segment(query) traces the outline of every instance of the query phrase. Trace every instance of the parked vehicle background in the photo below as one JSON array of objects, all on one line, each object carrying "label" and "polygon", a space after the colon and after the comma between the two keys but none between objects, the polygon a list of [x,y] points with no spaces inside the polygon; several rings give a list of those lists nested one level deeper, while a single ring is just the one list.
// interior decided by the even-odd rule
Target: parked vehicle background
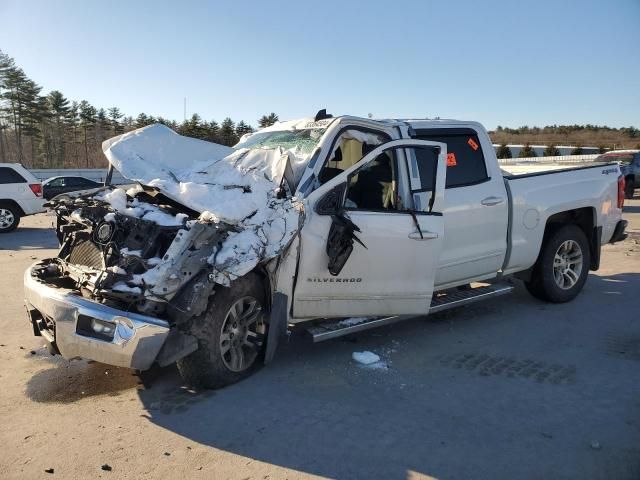
[{"label": "parked vehicle background", "polygon": [[615,150],[602,155],[598,157],[598,160],[607,162],[616,161],[620,163],[621,171],[625,179],[625,197],[629,199],[633,198],[635,189],[640,187],[640,150]]},{"label": "parked vehicle background", "polygon": [[0,163],[0,233],[7,233],[14,230],[19,225],[21,217],[45,211],[43,204],[42,191],[42,184],[29,171],[20,164],[8,163]]},{"label": "parked vehicle background", "polygon": [[102,187],[102,184],[83,177],[75,176],[59,176],[50,178],[42,182],[43,197],[47,200],[49,200],[59,194]]}]

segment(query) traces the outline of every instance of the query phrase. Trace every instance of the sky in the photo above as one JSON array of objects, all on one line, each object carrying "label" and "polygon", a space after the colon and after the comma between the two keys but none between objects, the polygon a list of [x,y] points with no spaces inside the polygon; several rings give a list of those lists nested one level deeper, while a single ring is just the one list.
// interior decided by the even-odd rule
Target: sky
[{"label": "sky", "polygon": [[183,119],[183,101],[187,98],[187,117],[197,111],[205,120],[242,119],[255,126],[260,115],[274,111],[282,120],[310,116],[323,107],[331,113],[377,117],[434,117],[478,120],[493,130],[497,125],[514,127],[523,125],[586,124],[640,127],[640,0],[541,0],[525,2],[507,0],[325,1],[144,1],[0,0],[0,49],[14,58],[17,64],[47,92],[56,89],[72,100],[87,100],[98,108],[117,106],[129,116],[140,112],[177,120]]}]

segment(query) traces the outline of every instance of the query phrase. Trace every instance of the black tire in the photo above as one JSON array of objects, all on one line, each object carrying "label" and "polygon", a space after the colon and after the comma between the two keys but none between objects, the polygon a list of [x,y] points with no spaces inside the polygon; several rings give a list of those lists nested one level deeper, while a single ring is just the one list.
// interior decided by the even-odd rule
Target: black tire
[{"label": "black tire", "polygon": [[626,180],[625,187],[625,191],[624,191],[626,200],[627,199],[633,199],[634,195],[635,185],[634,186],[635,182],[633,178],[627,178]]},{"label": "black tire", "polygon": [[20,222],[21,215],[19,210],[13,205],[5,203],[0,203],[0,233],[8,233],[16,229]]},{"label": "black tire", "polygon": [[[563,303],[574,299],[582,289],[586,281],[590,265],[590,250],[586,235],[581,228],[575,225],[566,225],[553,230],[545,236],[540,254],[532,272],[531,279],[525,285],[528,291],[535,297],[541,300],[554,303]],[[578,245],[582,255],[582,262],[580,272],[574,285],[569,288],[561,288],[554,275],[554,259],[559,248],[567,241],[573,241]]]},{"label": "black tire", "polygon": [[[262,278],[255,274],[249,274],[233,282],[229,288],[222,287],[216,290],[210,299],[207,309],[203,314],[192,319],[189,329],[189,333],[198,339],[199,346],[198,350],[179,360],[177,366],[182,378],[191,386],[201,388],[220,388],[237,382],[251,375],[263,364],[264,354],[266,343],[265,296]],[[223,335],[223,327],[233,305],[241,299],[252,298],[257,301],[262,312],[256,323],[262,327],[261,333],[251,338],[259,340],[255,343],[255,357],[249,367],[240,371],[232,370],[226,357],[227,353],[223,354],[221,342]]]}]

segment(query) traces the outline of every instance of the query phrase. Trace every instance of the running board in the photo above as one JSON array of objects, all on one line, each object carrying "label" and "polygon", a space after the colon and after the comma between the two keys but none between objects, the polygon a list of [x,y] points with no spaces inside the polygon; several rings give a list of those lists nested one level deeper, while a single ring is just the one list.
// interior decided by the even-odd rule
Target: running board
[{"label": "running board", "polygon": [[[351,318],[339,321],[333,320],[325,320],[317,323],[307,328],[307,332],[311,335],[315,343],[390,324],[416,317],[418,315],[403,315],[378,318]],[[454,308],[510,293],[515,288],[509,284],[497,284],[473,288],[466,290],[451,290],[434,295],[429,312],[434,313]]]}]

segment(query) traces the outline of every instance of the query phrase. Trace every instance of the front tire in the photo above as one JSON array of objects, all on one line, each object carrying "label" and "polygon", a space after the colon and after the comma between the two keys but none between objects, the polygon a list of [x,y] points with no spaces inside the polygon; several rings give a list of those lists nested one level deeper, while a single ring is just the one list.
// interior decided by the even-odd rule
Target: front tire
[{"label": "front tire", "polygon": [[7,233],[12,231],[16,229],[19,225],[21,216],[19,211],[15,206],[8,204],[0,204],[0,233]]},{"label": "front tire", "polygon": [[265,295],[262,281],[258,275],[250,274],[233,282],[229,288],[220,288],[210,298],[207,310],[199,316],[192,318],[189,333],[198,339],[199,349],[178,361],[177,366],[182,377],[190,386],[216,389],[235,383],[247,377],[256,371],[263,362],[267,327],[263,310],[265,306]]},{"label": "front tire", "polygon": [[532,272],[531,280],[524,283],[527,289],[535,298],[554,303],[563,303],[574,299],[582,289],[586,281],[591,260],[588,242],[585,234],[582,229],[575,225],[567,225],[557,229],[545,237],[541,252]]}]

